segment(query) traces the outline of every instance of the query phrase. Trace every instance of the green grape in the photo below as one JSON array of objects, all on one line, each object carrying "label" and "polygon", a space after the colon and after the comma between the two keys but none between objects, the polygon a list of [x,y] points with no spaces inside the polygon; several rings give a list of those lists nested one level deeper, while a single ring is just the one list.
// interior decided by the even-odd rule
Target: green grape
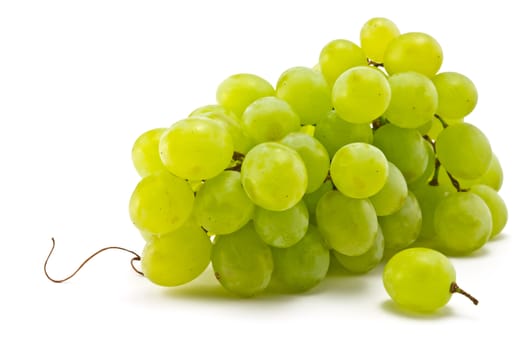
[{"label": "green grape", "polygon": [[312,224],[316,224],[316,208],[318,203],[320,199],[325,193],[334,189],[331,181],[327,180],[315,191],[310,193],[306,193],[303,198],[304,203],[307,207],[309,214],[309,222]]},{"label": "green grape", "polygon": [[435,236],[434,219],[435,210],[440,201],[448,195],[449,191],[448,189],[440,184],[439,186],[435,186],[427,184],[421,184],[416,187],[411,187],[411,190],[415,195],[419,204],[422,216],[422,221],[421,228],[418,240],[427,241],[433,240]]},{"label": "green grape", "polygon": [[432,129],[433,123],[433,119],[435,119],[436,118],[432,118],[432,119],[426,122],[420,126],[416,128],[420,133],[421,135],[425,135]]},{"label": "green grape", "polygon": [[364,51],[356,44],[350,41],[342,39],[338,39],[330,42],[321,51],[319,59],[319,63],[322,73],[330,87],[331,87],[339,76],[344,72],[350,68],[358,66],[367,66],[368,63]]},{"label": "green grape", "polygon": [[153,174],[145,177],[139,182],[131,196],[129,204],[129,211],[131,219],[135,226],[140,230],[156,235],[161,235],[172,232],[181,226],[189,217],[192,211],[194,196],[189,184],[181,179],[165,171]]},{"label": "green grape", "polygon": [[362,274],[367,272],[371,270],[377,266],[381,261],[383,257],[384,249],[384,240],[380,225],[378,227],[378,231],[374,242],[372,246],[363,254],[356,256],[348,256],[340,253],[336,251],[333,251],[334,256],[339,263],[347,270],[355,274]]},{"label": "green grape", "polygon": [[194,221],[190,219],[179,228],[173,232],[157,237],[153,237],[147,242],[142,255],[141,262],[142,269],[144,276],[154,283],[163,286],[176,286],[184,284],[198,277],[207,267],[210,261],[212,246],[211,242],[204,230],[197,225]]},{"label": "green grape", "polygon": [[224,288],[233,293],[245,297],[252,296],[261,292],[266,289],[270,281],[273,269],[273,263],[271,250],[260,238],[255,231],[252,224],[247,224],[237,232],[227,235],[217,236],[212,247],[212,255],[211,259],[216,278]]},{"label": "green grape", "polygon": [[490,144],[487,138],[479,129],[472,125],[467,123],[459,123],[461,124],[450,125],[442,131],[436,141],[436,154],[442,165],[455,177],[468,180],[479,178],[488,170],[492,156],[492,152]]},{"label": "green grape", "polygon": [[189,115],[189,117],[195,116],[199,116],[203,114],[206,115],[210,113],[214,115],[218,114],[219,115],[225,115],[229,117],[235,118],[239,117],[232,112],[227,110],[223,107],[223,106],[215,104],[210,104],[212,105],[205,105],[195,109]]},{"label": "green grape", "polygon": [[132,149],[132,161],[137,172],[142,178],[158,171],[166,170],[160,158],[159,151],[159,139],[166,129],[164,128],[156,128],[148,131],[140,135],[135,142]]},{"label": "green grape", "polygon": [[[426,133],[432,140],[436,140],[438,136],[444,128],[443,129],[443,124],[436,118],[432,118],[432,124],[430,130],[429,129]],[[439,100],[438,98],[438,102],[439,104]]]},{"label": "green grape", "polygon": [[240,73],[226,78],[218,87],[216,94],[217,102],[227,110],[233,112],[236,116],[240,117],[248,106],[256,100],[263,97],[275,95],[275,90],[271,84],[257,75]]},{"label": "green grape", "polygon": [[408,194],[408,190],[406,182],[400,170],[392,163],[388,161],[388,176],[385,184],[379,192],[369,198],[375,209],[377,216],[384,216],[392,214],[400,209],[403,205]]},{"label": "green grape", "polygon": [[449,195],[442,199],[436,207],[434,215],[434,219],[435,237],[441,251],[449,255],[465,255],[479,249],[487,242],[491,235],[492,229],[492,220],[490,210],[483,200],[476,194],[469,192],[457,192]]},{"label": "green grape", "polygon": [[339,192],[334,190],[324,194],[319,201],[316,210],[316,216],[319,229],[330,247],[343,254],[351,256],[363,255],[372,245],[378,230],[378,222],[374,208],[369,199],[355,199],[347,197]]},{"label": "green grape", "polygon": [[391,75],[402,72],[414,71],[432,78],[438,71],[441,66],[443,59],[443,53],[440,45],[434,38],[427,34],[416,32],[402,34],[394,39],[390,42],[384,55],[384,65],[387,72]]},{"label": "green grape", "polygon": [[476,87],[469,78],[459,73],[451,72],[443,72],[433,77],[432,80],[436,88],[439,97],[438,101],[437,114],[441,117],[447,120],[454,120],[463,118],[472,112],[476,105],[478,96]]},{"label": "green grape", "polygon": [[442,254],[434,250],[426,248],[411,248],[402,251],[393,256],[387,263],[383,272],[383,283],[386,290],[389,295],[396,304],[409,311],[422,312],[432,312],[446,305],[450,299],[453,293],[459,293],[468,297],[476,305],[478,301],[458,287],[455,281],[456,277],[456,273],[452,264],[448,258]]},{"label": "green grape", "polygon": [[197,194],[195,199],[194,208],[194,214],[198,223],[208,231],[214,234],[228,234],[238,230],[252,219],[254,210],[254,205],[246,194],[241,184],[240,173],[236,171],[226,171],[205,182]]},{"label": "green grape", "polygon": [[[252,146],[253,148],[253,142],[241,127],[241,123],[233,113],[226,112],[223,107],[219,106],[213,110],[212,106],[204,106],[192,112],[189,117],[196,117],[194,116],[209,118],[220,122],[232,138],[234,151],[245,155]],[[207,109],[211,109],[210,111],[206,111]]]},{"label": "green grape", "polygon": [[383,115],[394,125],[404,128],[417,128],[432,120],[438,105],[438,94],[431,80],[422,74],[414,72],[402,72],[393,75],[388,78],[392,95],[390,103]]},{"label": "green grape", "polygon": [[315,191],[320,187],[327,177],[330,164],[330,158],[328,153],[321,142],[320,142],[312,136],[301,132],[295,132],[289,134],[281,140],[281,143],[297,151],[301,157],[305,165],[307,170],[308,184],[306,192],[309,193]]},{"label": "green grape", "polygon": [[287,248],[272,248],[272,253],[274,264],[274,268],[273,277],[283,286],[286,291],[295,292],[303,292],[312,288],[319,284],[325,277],[329,268],[330,258],[330,254],[328,248],[326,247],[318,230],[315,226],[309,226],[306,234],[299,242],[292,246]]},{"label": "green grape", "polygon": [[391,91],[388,80],[382,72],[374,68],[368,67],[354,67],[343,72],[336,80],[333,86],[332,95],[332,101],[335,109],[340,117],[349,122],[358,124],[363,123],[369,123],[383,114],[389,105],[391,98]]},{"label": "green grape", "polygon": [[411,244],[416,241],[420,233],[422,224],[422,213],[419,204],[415,195],[409,191],[406,199],[400,210],[388,216],[382,216],[378,218],[379,224],[382,228],[385,244],[385,249],[395,251],[400,250],[407,247]]},{"label": "green grape", "polygon": [[407,183],[409,184],[414,181],[424,173],[428,163],[428,156],[425,144],[425,141],[417,130],[413,129],[400,128],[392,124],[386,124],[377,129],[374,134],[374,145],[380,149],[384,153],[388,160],[395,164],[403,174]]},{"label": "green grape", "polygon": [[309,222],[309,215],[308,210],[304,202],[300,201],[296,205],[289,209],[282,211],[273,211],[264,209],[256,206],[253,218],[253,222],[255,230],[266,244],[280,248],[286,248],[295,244],[303,238],[307,231]]},{"label": "green grape", "polygon": [[299,116],[302,124],[316,124],[320,118],[328,113],[332,109],[330,93],[330,89],[322,74],[312,69],[304,67],[294,67],[284,72],[280,77],[277,83],[276,90],[276,96],[286,101]]},{"label": "green grape", "polygon": [[373,139],[373,135],[372,128],[367,124],[356,124],[347,122],[338,116],[337,112],[333,111],[322,118],[316,126],[315,129],[314,135],[325,147],[331,157],[343,146],[350,143],[357,142],[372,143]]},{"label": "green grape", "polygon": [[192,180],[202,180],[211,178],[217,175],[225,169],[229,164],[232,158],[233,152],[233,143],[231,137],[222,123],[208,118],[200,117],[193,117],[178,121],[174,124],[164,133],[160,139],[159,146],[160,156],[163,163],[169,171],[180,178]]},{"label": "green grape", "polygon": [[433,177],[435,170],[436,165],[435,158],[435,154],[433,145],[429,141],[424,142],[425,148],[427,152],[428,158],[427,165],[423,173],[407,187],[411,189],[420,186],[426,186]]},{"label": "green grape", "polygon": [[334,156],[330,168],[330,174],[333,182],[339,191],[348,197],[357,198],[367,198],[379,192],[386,183],[388,175],[388,162],[384,154],[378,148],[366,143],[353,143],[342,147]]},{"label": "green grape", "polygon": [[244,189],[249,197],[255,204],[268,210],[282,211],[291,208],[301,200],[306,190],[308,182],[307,171],[303,161],[298,153],[294,150],[281,144],[273,142],[269,142],[260,144],[251,149],[246,156],[242,164],[241,173],[241,181]]},{"label": "green grape", "polygon": [[502,231],[505,226],[507,222],[508,217],[508,213],[507,208],[504,201],[499,195],[496,190],[491,187],[482,184],[478,184],[471,187],[469,191],[479,196],[485,203],[488,207],[490,211],[492,220],[492,229],[491,233],[490,238],[493,238],[498,235]]},{"label": "green grape", "polygon": [[503,172],[499,160],[495,154],[493,154],[488,170],[484,174],[478,181],[479,184],[484,184],[491,187],[497,191],[500,191],[503,181]]},{"label": "green grape", "polygon": [[372,18],[364,24],[360,32],[360,41],[362,49],[368,58],[375,62],[380,63],[384,62],[384,55],[388,46],[392,40],[400,35],[399,29],[397,27],[393,22],[386,18]]},{"label": "green grape", "polygon": [[248,106],[242,116],[241,122],[244,129],[250,138],[259,143],[270,141],[276,141],[282,138],[289,133],[300,129],[300,119],[289,104],[285,101],[273,96],[269,96],[257,100]]}]

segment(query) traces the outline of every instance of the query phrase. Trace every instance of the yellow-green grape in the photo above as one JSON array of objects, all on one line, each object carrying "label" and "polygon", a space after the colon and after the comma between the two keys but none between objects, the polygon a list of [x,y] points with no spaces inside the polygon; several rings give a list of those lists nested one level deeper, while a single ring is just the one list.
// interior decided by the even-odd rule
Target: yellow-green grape
[{"label": "yellow-green grape", "polygon": [[213,178],[205,182],[197,194],[195,199],[194,208],[194,214],[198,223],[208,231],[214,234],[228,234],[238,230],[252,219],[254,210],[254,205],[246,194],[242,186],[240,178],[240,173],[236,171],[226,171]]},{"label": "yellow-green grape", "polygon": [[479,249],[487,242],[491,235],[492,231],[492,219],[490,210],[484,201],[477,195],[471,192],[456,192],[449,195],[441,200],[435,209],[434,218],[435,238],[439,245],[441,251],[448,255],[466,255]]},{"label": "yellow-green grape", "polygon": [[373,139],[373,134],[372,129],[369,124],[356,124],[347,122],[338,116],[337,112],[333,111],[322,118],[316,126],[314,136],[322,143],[329,153],[330,157],[333,157],[338,150],[343,146],[350,143],[357,142],[372,143]]},{"label": "yellow-green grape", "polygon": [[159,139],[166,129],[164,128],[156,128],[148,131],[140,135],[135,142],[132,149],[132,161],[137,172],[142,178],[158,171],[165,170],[165,168],[160,158],[159,151]]},{"label": "yellow-green grape", "polygon": [[455,177],[467,180],[473,180],[481,177],[488,170],[492,157],[492,152],[490,144],[487,138],[479,129],[472,125],[467,123],[459,123],[461,124],[450,125],[442,131],[436,141],[436,154],[442,165]]},{"label": "yellow-green grape", "polygon": [[208,114],[208,113],[221,115],[225,115],[229,117],[238,118],[238,116],[233,113],[222,106],[217,104],[209,104],[211,105],[206,105],[199,107],[192,111],[189,115],[189,117],[202,115],[203,114]]},{"label": "yellow-green grape", "polygon": [[324,194],[319,201],[316,210],[316,215],[318,227],[329,246],[333,249],[343,254],[351,256],[361,255],[368,251],[373,244],[376,235],[378,231],[378,220],[373,206],[368,199],[356,199],[350,198],[334,190]]},{"label": "yellow-green grape", "polygon": [[286,248],[295,244],[303,238],[307,231],[309,222],[309,215],[308,210],[304,202],[300,201],[296,205],[289,209],[282,211],[273,211],[264,209],[256,206],[253,218],[253,222],[255,230],[266,244],[275,247],[282,248]]},{"label": "yellow-green grape", "polygon": [[393,256],[387,263],[383,272],[383,283],[387,292],[395,303],[406,310],[426,313],[435,311],[447,304],[453,293],[459,293],[468,297],[474,304],[478,304],[477,300],[459,288],[456,282],[456,271],[448,258],[437,251],[426,248],[411,248],[402,251]]},{"label": "yellow-green grape", "polygon": [[411,182],[408,187],[412,190],[414,188],[421,186],[425,186],[432,180],[435,170],[436,165],[435,158],[435,154],[433,145],[429,142],[425,140],[424,145],[428,155],[427,165],[424,172],[415,181]]},{"label": "yellow-green grape", "polygon": [[216,236],[212,250],[212,265],[217,279],[226,290],[238,295],[248,297],[260,293],[265,290],[270,281],[273,269],[273,263],[271,250],[260,238],[255,231],[251,223],[246,225],[237,232],[228,235]]},{"label": "yellow-green grape", "polygon": [[443,53],[440,45],[434,38],[427,34],[418,32],[404,33],[393,39],[388,46],[384,56],[384,65],[387,72],[391,75],[402,72],[414,71],[432,78],[438,71],[441,66],[443,59]]},{"label": "yellow-green grape", "polygon": [[130,199],[129,206],[129,211],[131,219],[135,226],[140,230],[156,235],[162,235],[172,232],[181,226],[189,217],[192,210],[194,199],[194,194],[189,184],[185,181],[165,171],[153,174],[143,178],[136,187]]},{"label": "yellow-green grape", "polygon": [[272,248],[272,253],[274,264],[274,270],[272,278],[276,279],[286,291],[293,292],[303,292],[312,288],[319,284],[325,277],[329,268],[330,258],[330,254],[328,248],[326,247],[318,230],[315,226],[309,226],[306,234],[299,242],[292,246],[287,248]]},{"label": "yellow-green grape", "polygon": [[388,161],[388,174],[386,182],[379,192],[369,198],[375,209],[377,216],[383,216],[390,215],[401,209],[408,194],[408,190],[406,182],[400,170],[392,163]]},{"label": "yellow-green grape", "polygon": [[241,169],[241,181],[244,189],[251,200],[257,205],[268,210],[282,211],[291,208],[301,200],[306,191],[308,183],[307,170],[299,154],[294,150],[284,145],[273,142],[268,142],[259,144],[250,150],[243,161]]},{"label": "yellow-green grape", "polygon": [[306,134],[310,136],[314,136],[315,130],[316,127],[313,125],[302,125],[300,131],[298,131]]},{"label": "yellow-green grape", "polygon": [[421,135],[417,130],[413,129],[400,128],[392,124],[386,124],[377,129],[374,134],[374,145],[380,149],[384,153],[388,160],[395,164],[403,174],[407,183],[409,184],[414,181],[424,173],[428,163],[428,155],[424,140]]},{"label": "yellow-green grape", "polygon": [[479,196],[485,203],[488,207],[490,211],[492,219],[492,229],[491,233],[490,238],[494,238],[496,236],[501,233],[507,222],[508,216],[508,212],[505,203],[496,190],[491,187],[482,184],[478,184],[471,187],[469,191]]},{"label": "yellow-green grape", "polygon": [[307,170],[308,184],[306,193],[312,192],[318,189],[325,180],[328,174],[330,163],[330,158],[328,153],[321,142],[320,142],[312,136],[301,132],[295,132],[289,134],[281,140],[281,143],[297,151],[301,157],[305,165]]},{"label": "yellow-green grape", "polygon": [[430,185],[428,183],[415,187],[410,187],[416,197],[421,210],[422,220],[421,228],[418,240],[426,241],[433,240],[435,236],[434,217],[436,207],[442,199],[446,197],[450,191],[445,187],[441,185],[436,186]]},{"label": "yellow-green grape", "polygon": [[378,226],[378,231],[376,235],[376,238],[372,246],[363,254],[356,256],[348,256],[333,250],[333,254],[337,261],[348,271],[355,274],[363,274],[375,268],[382,260],[384,251],[384,240],[381,228],[382,227]]},{"label": "yellow-green grape", "polygon": [[196,180],[202,180],[211,178],[217,175],[225,169],[229,164],[232,158],[233,152],[233,142],[223,123],[207,118],[201,117],[193,117],[178,121],[174,124],[162,135],[159,145],[160,156],[163,163],[170,172],[183,179]]},{"label": "yellow-green grape", "polygon": [[389,105],[391,98],[391,89],[388,81],[384,74],[375,68],[367,67],[354,67],[341,74],[336,80],[333,86],[332,93],[332,102],[336,111],[341,118],[352,123],[369,123],[383,114]]},{"label": "yellow-green grape", "polygon": [[368,65],[366,56],[363,50],[356,44],[350,41],[342,39],[338,39],[330,42],[321,51],[319,59],[319,63],[322,73],[330,87],[332,87],[337,78],[344,72],[350,68],[358,66],[364,66]]},{"label": "yellow-green grape", "polygon": [[226,78],[217,88],[216,97],[218,104],[222,106],[227,110],[232,112],[239,117],[243,114],[246,108],[257,99],[267,96],[275,96],[275,91],[272,85],[264,79],[256,75],[251,74],[241,73]]},{"label": "yellow-green grape", "polygon": [[454,120],[463,118],[472,112],[477,103],[478,96],[476,87],[469,78],[459,73],[453,72],[443,72],[433,77],[432,80],[436,88],[439,97],[439,101],[437,109],[437,114],[441,117],[447,120]]},{"label": "yellow-green grape", "polygon": [[392,75],[388,79],[391,89],[392,97],[387,109],[384,113],[384,117],[397,126],[405,128],[417,128],[432,120],[438,105],[438,94],[431,80],[422,74],[414,72],[403,72]]},{"label": "yellow-green grape", "polygon": [[184,225],[173,232],[157,237],[153,237],[147,242],[142,255],[141,262],[142,269],[144,276],[154,283],[163,286],[177,286],[189,282],[199,276],[206,268],[210,261],[212,246],[211,242],[204,230],[197,225],[194,221],[190,219]]},{"label": "yellow-green grape", "polygon": [[320,118],[327,114],[332,108],[331,102],[330,89],[326,81],[321,73],[312,69],[304,67],[295,67],[285,71],[279,78],[276,88],[276,96],[286,101],[299,116],[302,124],[316,124]]},{"label": "yellow-green grape", "polygon": [[399,29],[397,27],[392,21],[386,18],[372,18],[364,24],[360,32],[360,41],[362,49],[368,58],[377,63],[383,63],[385,51],[392,40],[400,35]]},{"label": "yellow-green grape", "polygon": [[325,193],[330,191],[334,189],[331,181],[327,180],[315,191],[310,193],[306,193],[303,198],[304,203],[307,207],[309,214],[309,223],[317,225],[316,216],[316,208],[318,203],[320,199]]},{"label": "yellow-green grape", "polygon": [[494,153],[493,155],[488,169],[479,181],[480,184],[484,184],[489,186],[498,191],[500,190],[503,183],[503,173],[501,165],[499,159]]},{"label": "yellow-green grape", "polygon": [[279,140],[290,132],[299,131],[300,127],[300,119],[289,104],[285,101],[276,97],[271,96],[264,97],[255,101],[247,107],[241,118],[241,123],[243,128],[250,138],[257,143]]},{"label": "yellow-green grape", "polygon": [[388,175],[388,162],[385,156],[381,150],[374,146],[364,143],[353,143],[342,147],[334,156],[330,168],[330,172],[331,178],[338,190],[348,197],[357,198],[367,198],[379,192],[386,183]]},{"label": "yellow-green grape", "polygon": [[436,118],[432,118],[432,123],[431,127],[426,133],[432,140],[436,140],[438,136],[444,128],[443,129],[443,124]]},{"label": "yellow-green grape", "polygon": [[416,241],[420,233],[422,224],[422,213],[417,199],[413,193],[409,191],[406,199],[400,210],[388,216],[382,216],[378,218],[379,224],[381,226],[384,238],[386,250],[397,251],[405,248]]},{"label": "yellow-green grape", "polygon": [[420,133],[422,135],[426,135],[431,129],[433,125],[433,119],[435,118],[432,118],[432,119],[426,122],[420,126],[416,128]]}]

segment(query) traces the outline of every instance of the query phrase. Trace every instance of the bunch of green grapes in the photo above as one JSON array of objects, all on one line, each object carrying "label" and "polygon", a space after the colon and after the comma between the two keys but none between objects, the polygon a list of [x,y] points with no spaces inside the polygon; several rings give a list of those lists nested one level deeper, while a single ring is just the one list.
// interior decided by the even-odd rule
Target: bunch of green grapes
[{"label": "bunch of green grapes", "polygon": [[[425,33],[400,31],[393,22],[385,18],[372,18],[361,28],[359,44],[346,39],[333,40],[321,49],[318,63],[313,67],[290,67],[273,84],[256,75],[243,73],[230,76],[218,85],[216,103],[197,108],[190,115],[166,128],[156,128],[142,134],[133,145],[132,158],[137,172],[142,178],[133,192],[129,206],[131,219],[146,241],[142,262],[143,274],[154,283],[164,286],[177,286],[191,281],[207,268],[211,268],[220,284],[231,293],[245,297],[263,293],[270,285],[285,293],[303,292],[317,286],[327,275],[332,258],[351,274],[365,274],[390,257],[383,274],[385,289],[400,307],[422,312],[432,311],[446,304],[452,293],[464,293],[455,283],[455,271],[445,255],[467,255],[481,248],[504,229],[507,219],[507,207],[498,192],[503,182],[501,165],[484,133],[469,122],[477,101],[477,90],[472,81],[460,72],[439,72],[443,59],[442,48],[435,38]],[[410,248],[416,245],[434,248]]]}]

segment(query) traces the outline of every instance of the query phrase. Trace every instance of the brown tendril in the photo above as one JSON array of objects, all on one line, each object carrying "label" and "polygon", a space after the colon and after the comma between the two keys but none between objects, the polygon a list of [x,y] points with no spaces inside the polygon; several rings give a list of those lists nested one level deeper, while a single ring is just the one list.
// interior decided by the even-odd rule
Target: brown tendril
[{"label": "brown tendril", "polygon": [[103,252],[111,249],[124,251],[130,253],[135,256],[130,260],[131,267],[139,275],[143,276],[144,274],[135,267],[134,263],[140,261],[141,257],[135,252],[128,249],[116,246],[111,246],[103,248],[97,251],[87,258],[81,264],[72,274],[65,278],[61,279],[55,279],[49,276],[47,270],[47,266],[49,259],[54,251],[55,245],[55,239],[51,237],[52,243],[52,247],[44,263],[44,272],[47,278],[51,281],[55,283],[61,283],[66,281],[74,277],[85,264],[97,255]]},{"label": "brown tendril", "polygon": [[369,58],[367,58],[367,63],[372,66],[377,67],[384,67],[384,64],[382,63],[376,62],[372,60]]},{"label": "brown tendril", "polygon": [[465,296],[472,301],[474,305],[478,305],[479,303],[479,301],[474,297],[470,294],[459,287],[456,282],[452,282],[449,289],[450,293],[457,293]]}]

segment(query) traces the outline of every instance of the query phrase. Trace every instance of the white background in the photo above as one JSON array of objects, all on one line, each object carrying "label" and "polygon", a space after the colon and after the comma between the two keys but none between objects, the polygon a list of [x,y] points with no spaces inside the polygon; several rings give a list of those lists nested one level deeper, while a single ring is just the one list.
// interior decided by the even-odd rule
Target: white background
[{"label": "white background", "polygon": [[[1,349],[51,348],[90,349],[184,349],[208,347],[234,349],[336,347],[346,349],[473,348],[477,345],[510,349],[523,349],[524,275],[523,249],[525,242],[520,208],[523,204],[523,98],[524,26],[518,1],[287,1],[37,1],[10,0],[0,2],[0,182],[1,282],[0,291]],[[479,89],[479,104],[468,120],[485,131],[502,163],[506,178],[501,193],[508,205],[511,218],[501,237],[470,258],[453,259],[458,275],[458,283],[481,299],[477,308],[460,296],[454,296],[448,306],[434,316],[420,317],[401,314],[394,309],[382,287],[380,268],[365,277],[330,277],[313,291],[297,296],[263,296],[249,300],[231,297],[214,280],[209,270],[190,286],[169,290],[154,285],[130,271],[127,253],[109,252],[92,261],[75,279],[57,286],[44,277],[42,266],[54,236],[58,244],[48,269],[56,278],[68,274],[89,254],[107,245],[120,245],[141,252],[143,241],[128,219],[127,202],[137,180],[129,155],[136,136],[151,128],[168,126],[201,105],[214,103],[215,87],[228,75],[240,72],[256,73],[275,83],[280,73],[293,65],[313,66],[323,45],[339,37],[358,42],[360,26],[370,17],[385,16],[397,23],[402,32],[421,31],[431,34],[442,44],[445,59],[442,69],[460,71],[472,79]]]}]

